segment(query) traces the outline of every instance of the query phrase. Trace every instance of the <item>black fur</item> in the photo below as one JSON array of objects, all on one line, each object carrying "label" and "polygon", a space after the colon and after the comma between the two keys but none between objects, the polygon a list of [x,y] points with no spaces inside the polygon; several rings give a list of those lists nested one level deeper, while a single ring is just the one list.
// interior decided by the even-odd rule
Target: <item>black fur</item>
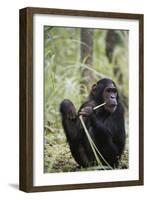
[{"label": "black fur", "polygon": [[[124,110],[120,102],[118,92],[117,93],[116,102],[117,100],[117,106],[116,110],[112,113],[110,113],[106,110],[104,106],[96,110],[91,112],[91,108],[92,108],[104,102],[105,101],[104,90],[107,86],[108,88],[111,83],[116,87],[115,83],[109,79],[102,79],[96,83],[93,87],[91,91],[87,101],[81,106],[77,113],[73,103],[69,100],[63,100],[60,105],[60,110],[62,118],[62,122],[63,126],[68,142],[70,146],[71,152],[76,161],[80,166],[85,167],[94,166],[96,163],[95,157],[88,140],[78,115],[84,111],[83,118],[86,126],[90,134],[92,139],[99,150],[105,159],[113,168],[118,166],[118,161],[120,158],[124,148],[125,142],[125,138],[124,115]],[[84,108],[88,107],[88,111]],[[105,164],[102,159],[103,166]]]}]

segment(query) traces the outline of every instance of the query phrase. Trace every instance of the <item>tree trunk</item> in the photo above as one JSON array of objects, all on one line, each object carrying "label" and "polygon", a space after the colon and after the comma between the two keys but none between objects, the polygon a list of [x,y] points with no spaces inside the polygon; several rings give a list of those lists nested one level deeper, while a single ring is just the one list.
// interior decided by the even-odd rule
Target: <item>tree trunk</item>
[{"label": "tree trunk", "polygon": [[[89,67],[92,67],[93,61],[93,29],[82,28],[81,31],[81,52],[80,50],[81,54],[80,56],[81,58],[81,62]],[[85,68],[84,68],[83,72],[82,70],[83,83],[86,84],[87,87],[89,85],[93,78],[92,77],[92,73],[89,69]]]}]

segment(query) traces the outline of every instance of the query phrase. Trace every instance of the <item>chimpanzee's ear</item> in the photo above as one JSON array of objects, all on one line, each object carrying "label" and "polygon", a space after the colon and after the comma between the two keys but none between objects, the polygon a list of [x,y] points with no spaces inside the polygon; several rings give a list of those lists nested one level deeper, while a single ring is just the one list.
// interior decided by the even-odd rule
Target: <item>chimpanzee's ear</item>
[{"label": "chimpanzee's ear", "polygon": [[91,91],[92,95],[94,95],[95,97],[97,86],[97,84],[93,84],[95,85],[92,85]]}]

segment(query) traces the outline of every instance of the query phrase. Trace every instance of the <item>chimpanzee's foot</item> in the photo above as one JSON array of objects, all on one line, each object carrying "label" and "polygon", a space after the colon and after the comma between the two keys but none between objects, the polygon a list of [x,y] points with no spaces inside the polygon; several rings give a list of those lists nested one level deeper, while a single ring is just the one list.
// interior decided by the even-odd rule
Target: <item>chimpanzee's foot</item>
[{"label": "chimpanzee's foot", "polygon": [[62,115],[66,118],[71,120],[76,118],[77,115],[75,106],[74,105],[70,100],[66,99],[62,101],[60,105],[60,111]]}]

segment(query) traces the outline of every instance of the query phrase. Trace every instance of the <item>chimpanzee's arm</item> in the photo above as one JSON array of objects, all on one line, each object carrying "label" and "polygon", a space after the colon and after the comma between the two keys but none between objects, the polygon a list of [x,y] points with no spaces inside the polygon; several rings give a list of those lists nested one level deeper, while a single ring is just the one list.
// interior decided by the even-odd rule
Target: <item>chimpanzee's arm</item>
[{"label": "chimpanzee's arm", "polygon": [[81,128],[81,126],[79,118],[76,112],[76,110],[73,104],[70,100],[63,100],[61,104],[60,105],[60,110],[62,118],[62,123],[66,136],[68,142],[70,147],[71,152],[73,156],[80,166],[87,167],[89,164],[89,160],[83,144],[82,135],[83,131]]}]

